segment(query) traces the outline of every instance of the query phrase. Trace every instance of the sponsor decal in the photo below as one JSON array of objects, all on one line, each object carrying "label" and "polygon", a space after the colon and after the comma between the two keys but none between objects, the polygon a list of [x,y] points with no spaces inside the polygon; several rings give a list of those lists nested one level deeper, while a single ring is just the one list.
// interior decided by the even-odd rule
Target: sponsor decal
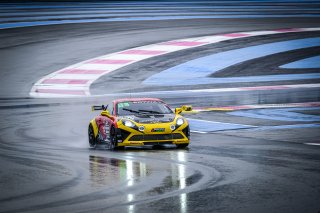
[{"label": "sponsor decal", "polygon": [[165,128],[154,128],[150,131],[153,132],[164,132],[165,130]]},{"label": "sponsor decal", "polygon": [[130,144],[140,145],[144,145],[143,144],[142,142],[134,142],[130,141]]},{"label": "sponsor decal", "polygon": [[139,122],[143,123],[160,123],[160,120],[156,119],[144,119]]},{"label": "sponsor decal", "polygon": [[127,115],[129,116],[120,116],[119,119],[127,119],[135,121],[135,116],[131,115],[133,116]]},{"label": "sponsor decal", "polygon": [[121,108],[128,107],[131,105],[129,103],[125,102],[123,103],[118,103],[118,107]]}]

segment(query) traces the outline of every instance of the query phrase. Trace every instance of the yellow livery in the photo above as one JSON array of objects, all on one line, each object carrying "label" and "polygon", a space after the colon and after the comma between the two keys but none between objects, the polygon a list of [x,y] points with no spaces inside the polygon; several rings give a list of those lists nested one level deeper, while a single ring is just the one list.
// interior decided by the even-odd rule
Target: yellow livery
[{"label": "yellow livery", "polygon": [[105,144],[108,149],[119,149],[128,146],[161,145],[168,144],[174,144],[179,148],[184,148],[189,145],[190,137],[190,131],[188,122],[180,113],[185,110],[192,110],[192,106],[185,106],[178,108],[176,108],[174,113],[169,106],[160,99],[150,98],[132,98],[128,99],[118,99],[105,106],[93,106],[91,110],[102,110],[100,115],[91,120],[88,130],[89,142],[90,147],[94,147],[98,144]]}]

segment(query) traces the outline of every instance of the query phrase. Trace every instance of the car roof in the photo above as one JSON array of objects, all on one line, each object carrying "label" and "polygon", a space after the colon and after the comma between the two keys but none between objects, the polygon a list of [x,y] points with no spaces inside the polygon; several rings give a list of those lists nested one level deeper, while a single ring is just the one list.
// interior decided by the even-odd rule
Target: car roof
[{"label": "car roof", "polygon": [[116,103],[123,102],[129,101],[128,102],[132,101],[136,102],[143,101],[155,101],[164,102],[160,99],[156,98],[125,98],[121,99],[117,99],[112,102]]}]

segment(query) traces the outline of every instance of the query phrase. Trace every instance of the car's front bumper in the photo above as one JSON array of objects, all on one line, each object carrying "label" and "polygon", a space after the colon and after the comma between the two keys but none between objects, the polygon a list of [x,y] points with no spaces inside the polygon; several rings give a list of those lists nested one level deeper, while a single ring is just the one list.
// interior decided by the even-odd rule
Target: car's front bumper
[{"label": "car's front bumper", "polygon": [[120,146],[141,146],[148,145],[171,144],[177,144],[175,145],[184,144],[189,144],[190,140],[190,133],[188,124],[180,127],[173,131],[158,133],[160,132],[154,133],[146,132],[146,133],[138,131],[133,129],[123,128],[118,128],[117,131],[117,145]]}]

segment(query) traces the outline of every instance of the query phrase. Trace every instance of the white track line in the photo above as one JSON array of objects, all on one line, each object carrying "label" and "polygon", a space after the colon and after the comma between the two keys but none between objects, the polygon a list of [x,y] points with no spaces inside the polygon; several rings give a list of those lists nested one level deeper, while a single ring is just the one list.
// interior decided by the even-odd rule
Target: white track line
[{"label": "white track line", "polygon": [[303,103],[296,103],[276,104],[266,104],[248,105],[230,106],[204,107],[196,107],[192,110],[199,112],[204,111],[224,110],[229,111],[238,110],[257,109],[279,108],[285,108],[304,107],[320,107],[320,102],[307,102]]},{"label": "white track line", "polygon": [[320,143],[303,143],[307,145],[320,146]]},{"label": "white track line", "polygon": [[203,134],[207,134],[208,132],[199,131],[191,130],[190,131],[190,132]]},{"label": "white track line", "polygon": [[[248,37],[286,33],[312,31],[319,31],[320,27],[315,28],[305,28],[283,29],[268,31],[261,31],[241,32],[218,35],[182,39],[147,45],[101,56],[78,63],[62,69],[45,76],[34,84],[29,95],[32,97],[44,98],[57,97],[73,97],[90,96],[89,88],[92,83],[99,78],[104,75],[131,64],[149,58],[174,52],[187,49],[234,39]],[[65,74],[66,71],[70,71],[71,74]],[[97,74],[89,74],[94,72]]]}]

